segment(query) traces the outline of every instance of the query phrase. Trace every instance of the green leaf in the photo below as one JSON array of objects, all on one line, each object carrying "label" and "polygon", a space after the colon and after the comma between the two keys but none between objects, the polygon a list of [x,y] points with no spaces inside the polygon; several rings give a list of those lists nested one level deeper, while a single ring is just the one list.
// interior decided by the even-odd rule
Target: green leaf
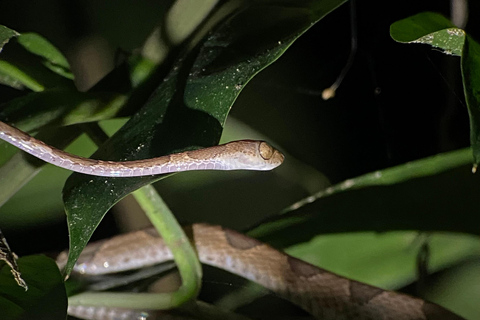
[{"label": "green leaf", "polygon": [[480,161],[480,47],[479,43],[474,40],[468,35],[466,39],[462,54],[461,68],[463,80],[464,92],[468,109],[470,122],[470,137],[475,163],[473,170],[475,172],[477,166]]},{"label": "green leaf", "polygon": [[405,43],[419,43],[428,44],[434,47],[442,49],[444,53],[451,55],[456,55],[461,56],[461,68],[463,79],[464,91],[470,119],[470,139],[473,155],[473,172],[475,172],[477,167],[480,162],[480,96],[479,92],[480,78],[479,68],[480,64],[480,45],[463,31],[462,29],[456,28],[444,17],[438,14],[430,12],[425,12],[396,22],[391,25],[390,34],[394,40]]},{"label": "green leaf", "polygon": [[0,292],[0,307],[2,319],[16,320],[39,319],[65,319],[67,308],[67,297],[61,274],[55,262],[51,259],[41,255],[23,257],[18,260],[18,264],[23,278],[26,282],[28,286],[28,292],[18,286],[13,278],[9,268],[5,264],[0,271]]},{"label": "green leaf", "polygon": [[[113,160],[129,160],[150,158],[190,148],[211,146],[218,143],[226,117],[234,101],[245,84],[257,73],[280,57],[283,53],[297,38],[317,21],[344,2],[340,0],[298,2],[299,1],[258,1],[245,8],[240,8],[211,32],[197,50],[193,50],[185,56],[180,56],[170,73],[144,107],[95,154],[93,158]],[[164,178],[164,176],[122,179],[118,178],[101,178],[74,174],[68,179],[64,189],[64,198],[70,233],[70,255],[66,270],[68,275],[75,261],[108,209],[125,196],[142,186]]]},{"label": "green leaf", "polygon": [[21,90],[25,87],[33,91],[39,92],[46,88],[38,81],[25,72],[8,62],[0,60],[0,84],[7,85],[15,89]]},{"label": "green leaf", "polygon": [[48,41],[41,36],[35,33],[22,33],[18,38],[18,43],[22,45],[25,49],[32,53],[41,57],[44,59],[44,65],[53,71],[69,79],[73,79],[74,77],[70,70],[70,67],[66,59],[60,51]]},{"label": "green leaf", "polygon": [[399,42],[406,43],[419,43],[428,44],[434,47],[441,48],[447,53],[455,55],[460,55],[462,50],[465,34],[462,30],[457,28],[446,18],[439,14],[431,12],[424,12],[396,22],[391,25],[390,30],[390,34],[393,39]]},{"label": "green leaf", "polygon": [[59,87],[74,87],[72,82],[73,76],[70,71],[67,61],[59,51],[50,43],[45,39],[33,33],[23,35],[15,32],[3,26],[0,26],[3,33],[2,45],[0,51],[8,40],[14,36],[17,37],[16,41],[12,41],[12,45],[2,54],[0,62],[0,83],[16,89],[22,89],[25,87],[37,92],[42,91],[46,88]]},{"label": "green leaf", "polygon": [[79,92],[74,89],[51,89],[40,92],[33,92],[19,98],[13,99],[3,105],[0,115],[0,120],[7,121],[24,131],[32,132],[50,126],[66,126],[74,124],[104,120],[116,116],[125,103],[126,99],[125,95],[113,92]]}]

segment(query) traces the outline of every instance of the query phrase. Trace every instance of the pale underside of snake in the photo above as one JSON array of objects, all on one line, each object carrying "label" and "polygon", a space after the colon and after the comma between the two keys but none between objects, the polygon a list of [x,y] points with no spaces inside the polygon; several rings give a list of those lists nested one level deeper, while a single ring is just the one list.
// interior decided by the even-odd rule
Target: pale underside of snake
[{"label": "pale underside of snake", "polygon": [[[192,241],[202,262],[228,271],[251,280],[271,290],[280,296],[291,301],[320,319],[462,319],[439,306],[420,299],[398,293],[377,288],[341,277],[280,252],[256,240],[236,232],[219,227],[202,224],[192,225],[193,237]],[[194,170],[271,170],[283,162],[284,156],[265,142],[244,140],[208,148],[174,154],[151,159],[121,162],[94,160],[75,156],[49,146],[21,131],[0,121],[0,138],[40,159],[66,169],[92,175],[115,177],[128,177]],[[89,245],[78,260],[75,270],[80,273],[89,274],[110,273],[159,263],[172,259],[171,253],[154,230],[146,230],[119,236],[103,242]],[[64,254],[59,259],[59,263],[63,264],[66,258]]]},{"label": "pale underside of snake", "polygon": [[[237,232],[217,226],[202,224],[193,224],[186,233],[192,235],[192,242],[196,248],[200,261],[205,264],[220,268],[248,279],[269,289],[277,295],[290,301],[302,308],[318,319],[395,319],[399,320],[426,319],[462,319],[462,318],[437,305],[418,298],[392,291],[388,291],[345,278],[290,256],[254,239]],[[172,254],[153,228],[117,236],[113,238],[88,245],[81,255],[73,271],[85,275],[97,275],[131,270],[172,260]],[[58,257],[57,262],[60,266],[65,264],[68,255],[64,252]],[[69,311],[78,314],[93,309],[73,307]]]}]

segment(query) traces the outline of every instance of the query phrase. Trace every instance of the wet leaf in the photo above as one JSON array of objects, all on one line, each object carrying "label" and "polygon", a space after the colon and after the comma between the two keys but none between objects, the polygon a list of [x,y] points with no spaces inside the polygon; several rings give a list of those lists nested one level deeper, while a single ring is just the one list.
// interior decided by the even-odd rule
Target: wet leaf
[{"label": "wet leaf", "polygon": [[[296,1],[258,1],[247,7],[238,10],[214,29],[196,49],[178,57],[170,72],[144,107],[95,154],[93,158],[109,160],[129,160],[151,158],[187,149],[211,146],[218,143],[226,117],[233,103],[243,87],[253,76],[280,57],[285,50],[304,32],[317,21],[344,2],[339,0],[320,1],[308,1],[300,4]],[[68,220],[71,239],[69,262],[65,270],[68,274],[81,251],[108,209],[125,196],[144,185],[157,181],[166,177],[162,176],[135,178],[103,178],[74,174],[68,180],[64,189],[64,199]]]}]

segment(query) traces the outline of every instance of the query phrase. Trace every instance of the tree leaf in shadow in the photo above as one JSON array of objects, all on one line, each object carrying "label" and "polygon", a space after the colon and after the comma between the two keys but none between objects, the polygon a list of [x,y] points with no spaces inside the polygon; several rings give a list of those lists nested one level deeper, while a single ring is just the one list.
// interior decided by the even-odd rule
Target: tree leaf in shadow
[{"label": "tree leaf in shadow", "polygon": [[[226,117],[234,101],[245,83],[261,70],[276,60],[293,42],[299,36],[318,20],[344,2],[343,0],[320,1],[306,1],[299,5],[297,1],[280,1],[256,2],[248,7],[240,9],[218,25],[197,48],[177,60],[171,72],[161,83],[146,105],[95,154],[93,158],[108,160],[129,160],[150,158],[191,148],[212,146],[218,143]],[[74,173],[67,181],[64,190],[64,199],[70,233],[70,255],[66,270],[68,274],[81,251],[108,209],[125,196],[144,185],[157,181],[167,176],[160,176],[122,179],[91,177]],[[265,13],[272,11],[273,15],[257,15],[257,11]]]}]

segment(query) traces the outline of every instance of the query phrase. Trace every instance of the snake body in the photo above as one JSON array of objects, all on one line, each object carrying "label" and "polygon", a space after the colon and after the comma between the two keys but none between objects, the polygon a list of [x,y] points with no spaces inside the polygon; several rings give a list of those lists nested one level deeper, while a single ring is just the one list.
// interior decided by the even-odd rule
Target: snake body
[{"label": "snake body", "polygon": [[[392,291],[388,291],[345,278],[290,256],[254,239],[237,232],[217,226],[195,223],[187,233],[193,235],[192,239],[202,263],[223,269],[255,282],[271,290],[280,296],[296,304],[319,319],[384,319],[407,320],[448,319],[457,320],[462,318],[435,304],[410,296]],[[125,271],[160,263],[173,259],[172,254],[153,228],[117,236],[113,238],[88,245],[78,260],[74,270],[80,274],[95,275]],[[60,266],[66,262],[67,256],[64,252],[57,260]]]},{"label": "snake body", "polygon": [[[298,305],[319,319],[396,319],[400,320],[457,319],[461,318],[437,305],[412,297],[391,291],[387,291],[344,278],[280,252],[256,240],[236,232],[216,226],[201,224],[192,225],[193,242],[203,263],[223,269],[256,282]],[[0,138],[32,155],[57,166],[70,170],[91,175],[115,177],[128,177],[194,170],[270,170],[281,164],[285,158],[282,154],[265,142],[245,140],[233,142],[209,148],[183,152],[146,160],[118,162],[95,160],[75,156],[54,148],[5,123],[0,122]],[[85,274],[96,274],[109,273],[133,269],[173,259],[172,254],[154,230],[151,229],[118,236],[105,241],[88,245],[78,260],[75,271]],[[65,253],[58,257],[59,265],[65,264],[67,258]]]},{"label": "snake body", "polygon": [[97,160],[76,156],[50,146],[32,137],[26,133],[0,121],[0,139],[5,141],[44,161],[65,169],[91,175],[113,177],[131,177],[197,170],[270,170],[280,165],[284,159],[283,155],[264,141],[242,140],[207,148],[183,152],[150,159],[131,161],[118,162]]}]

